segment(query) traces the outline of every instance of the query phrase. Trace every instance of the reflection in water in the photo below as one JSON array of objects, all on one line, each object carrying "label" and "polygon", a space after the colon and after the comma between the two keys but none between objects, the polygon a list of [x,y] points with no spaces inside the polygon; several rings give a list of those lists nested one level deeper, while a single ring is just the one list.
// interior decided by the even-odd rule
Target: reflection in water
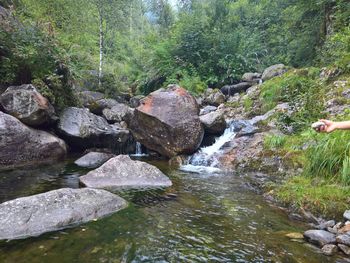
[{"label": "reflection in water", "polygon": [[[328,258],[322,255],[316,250],[301,243],[290,241],[284,234],[291,232],[302,232],[305,226],[289,221],[285,214],[267,205],[260,196],[246,188],[244,179],[231,175],[204,176],[171,170],[163,163],[156,164],[173,180],[174,186],[166,191],[132,192],[123,192],[119,193],[131,203],[128,208],[112,216],[74,228],[47,234],[36,238],[0,243],[0,262],[48,262],[53,263],[60,262],[311,262],[336,262],[336,258]],[[32,194],[62,187],[78,187],[78,175],[87,172],[71,165],[63,164],[56,167],[49,167],[26,173],[19,171],[0,174],[1,186],[0,198],[4,200],[18,196]],[[16,178],[9,179],[11,174]]]}]

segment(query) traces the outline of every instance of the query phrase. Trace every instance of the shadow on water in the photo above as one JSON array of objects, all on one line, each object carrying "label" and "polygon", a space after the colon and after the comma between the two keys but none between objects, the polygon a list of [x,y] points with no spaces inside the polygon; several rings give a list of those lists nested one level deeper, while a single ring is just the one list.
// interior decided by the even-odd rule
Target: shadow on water
[{"label": "shadow on water", "polygon": [[[289,220],[283,212],[270,206],[258,195],[246,187],[246,181],[238,176],[228,175],[206,176],[173,170],[163,161],[151,161],[172,179],[174,185],[170,189],[147,191],[124,191],[118,193],[130,202],[129,207],[114,215],[80,226],[27,239],[0,243],[0,262],[30,263],[37,262],[194,262],[343,262],[336,258],[329,258],[322,255],[319,250],[301,242],[292,241],[285,237],[287,233],[304,231],[306,226]],[[63,187],[79,187],[77,178],[89,170],[79,168],[70,162],[28,170],[19,170],[0,173],[0,199],[4,201],[18,197],[42,192]]]}]

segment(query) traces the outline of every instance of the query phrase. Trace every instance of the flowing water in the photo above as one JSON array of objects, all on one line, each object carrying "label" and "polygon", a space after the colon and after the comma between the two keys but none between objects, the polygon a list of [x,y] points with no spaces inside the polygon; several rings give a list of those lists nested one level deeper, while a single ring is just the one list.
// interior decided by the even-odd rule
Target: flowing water
[{"label": "flowing water", "polygon": [[[244,178],[230,174],[202,174],[185,172],[171,169],[166,162],[151,161],[173,180],[174,185],[170,189],[145,192],[124,192],[118,193],[130,202],[129,208],[106,218],[62,231],[50,233],[38,237],[7,242],[0,242],[0,262],[26,263],[103,262],[308,262],[344,262],[334,257],[325,257],[316,249],[302,242],[291,241],[284,235],[291,232],[303,232],[307,226],[289,220],[286,214],[266,203],[261,196],[255,193]],[[88,170],[79,168],[70,161],[58,165],[29,170],[19,170],[0,173],[0,202],[63,187],[78,188],[78,176],[85,174]]]}]

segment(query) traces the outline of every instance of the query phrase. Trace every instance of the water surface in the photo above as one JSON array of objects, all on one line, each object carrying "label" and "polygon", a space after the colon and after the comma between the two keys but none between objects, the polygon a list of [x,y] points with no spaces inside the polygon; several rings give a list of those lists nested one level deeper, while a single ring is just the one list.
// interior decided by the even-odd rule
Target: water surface
[{"label": "water surface", "polygon": [[[32,263],[37,262],[59,263],[66,262],[308,262],[344,262],[341,258],[323,256],[320,251],[309,245],[288,239],[285,234],[292,232],[303,232],[307,226],[289,220],[286,214],[266,203],[261,196],[252,191],[244,178],[230,174],[217,174],[213,175],[197,174],[170,169],[165,162],[156,162],[155,164],[165,172],[174,182],[174,186],[164,191],[133,192],[124,192],[118,193],[131,203],[127,209],[103,219],[59,232],[48,233],[39,237],[0,243],[0,262]],[[0,173],[0,203],[17,197],[30,195],[64,187],[79,188],[78,177],[88,171],[80,168],[69,162],[30,170],[19,170]]]}]

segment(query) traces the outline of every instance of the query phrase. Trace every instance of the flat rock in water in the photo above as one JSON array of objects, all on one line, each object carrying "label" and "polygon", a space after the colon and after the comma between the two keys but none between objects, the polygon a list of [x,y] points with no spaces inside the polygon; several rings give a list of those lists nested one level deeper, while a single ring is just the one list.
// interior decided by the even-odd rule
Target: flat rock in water
[{"label": "flat rock in water", "polygon": [[83,223],[109,215],[118,211],[126,207],[128,203],[120,197],[104,190],[90,189],[73,189],[65,188],[36,195],[16,199],[0,204],[0,240],[19,239],[31,236],[37,236],[44,233],[60,230],[67,227]]},{"label": "flat rock in water", "polygon": [[309,230],[303,233],[306,240],[321,247],[322,247],[327,244],[334,244],[336,241],[335,235],[324,230]]},{"label": "flat rock in water", "polygon": [[75,161],[75,164],[81,167],[92,168],[96,168],[115,156],[115,155],[107,153],[97,152],[91,152],[87,154]]},{"label": "flat rock in water", "polygon": [[141,161],[133,161],[128,155],[120,155],[111,159],[100,167],[90,172],[84,176],[80,177],[80,182],[87,187],[96,188],[101,188],[115,190],[113,189],[128,188],[136,189],[139,188],[153,188],[168,187],[172,185],[172,183],[169,178],[165,175],[156,167]]}]

